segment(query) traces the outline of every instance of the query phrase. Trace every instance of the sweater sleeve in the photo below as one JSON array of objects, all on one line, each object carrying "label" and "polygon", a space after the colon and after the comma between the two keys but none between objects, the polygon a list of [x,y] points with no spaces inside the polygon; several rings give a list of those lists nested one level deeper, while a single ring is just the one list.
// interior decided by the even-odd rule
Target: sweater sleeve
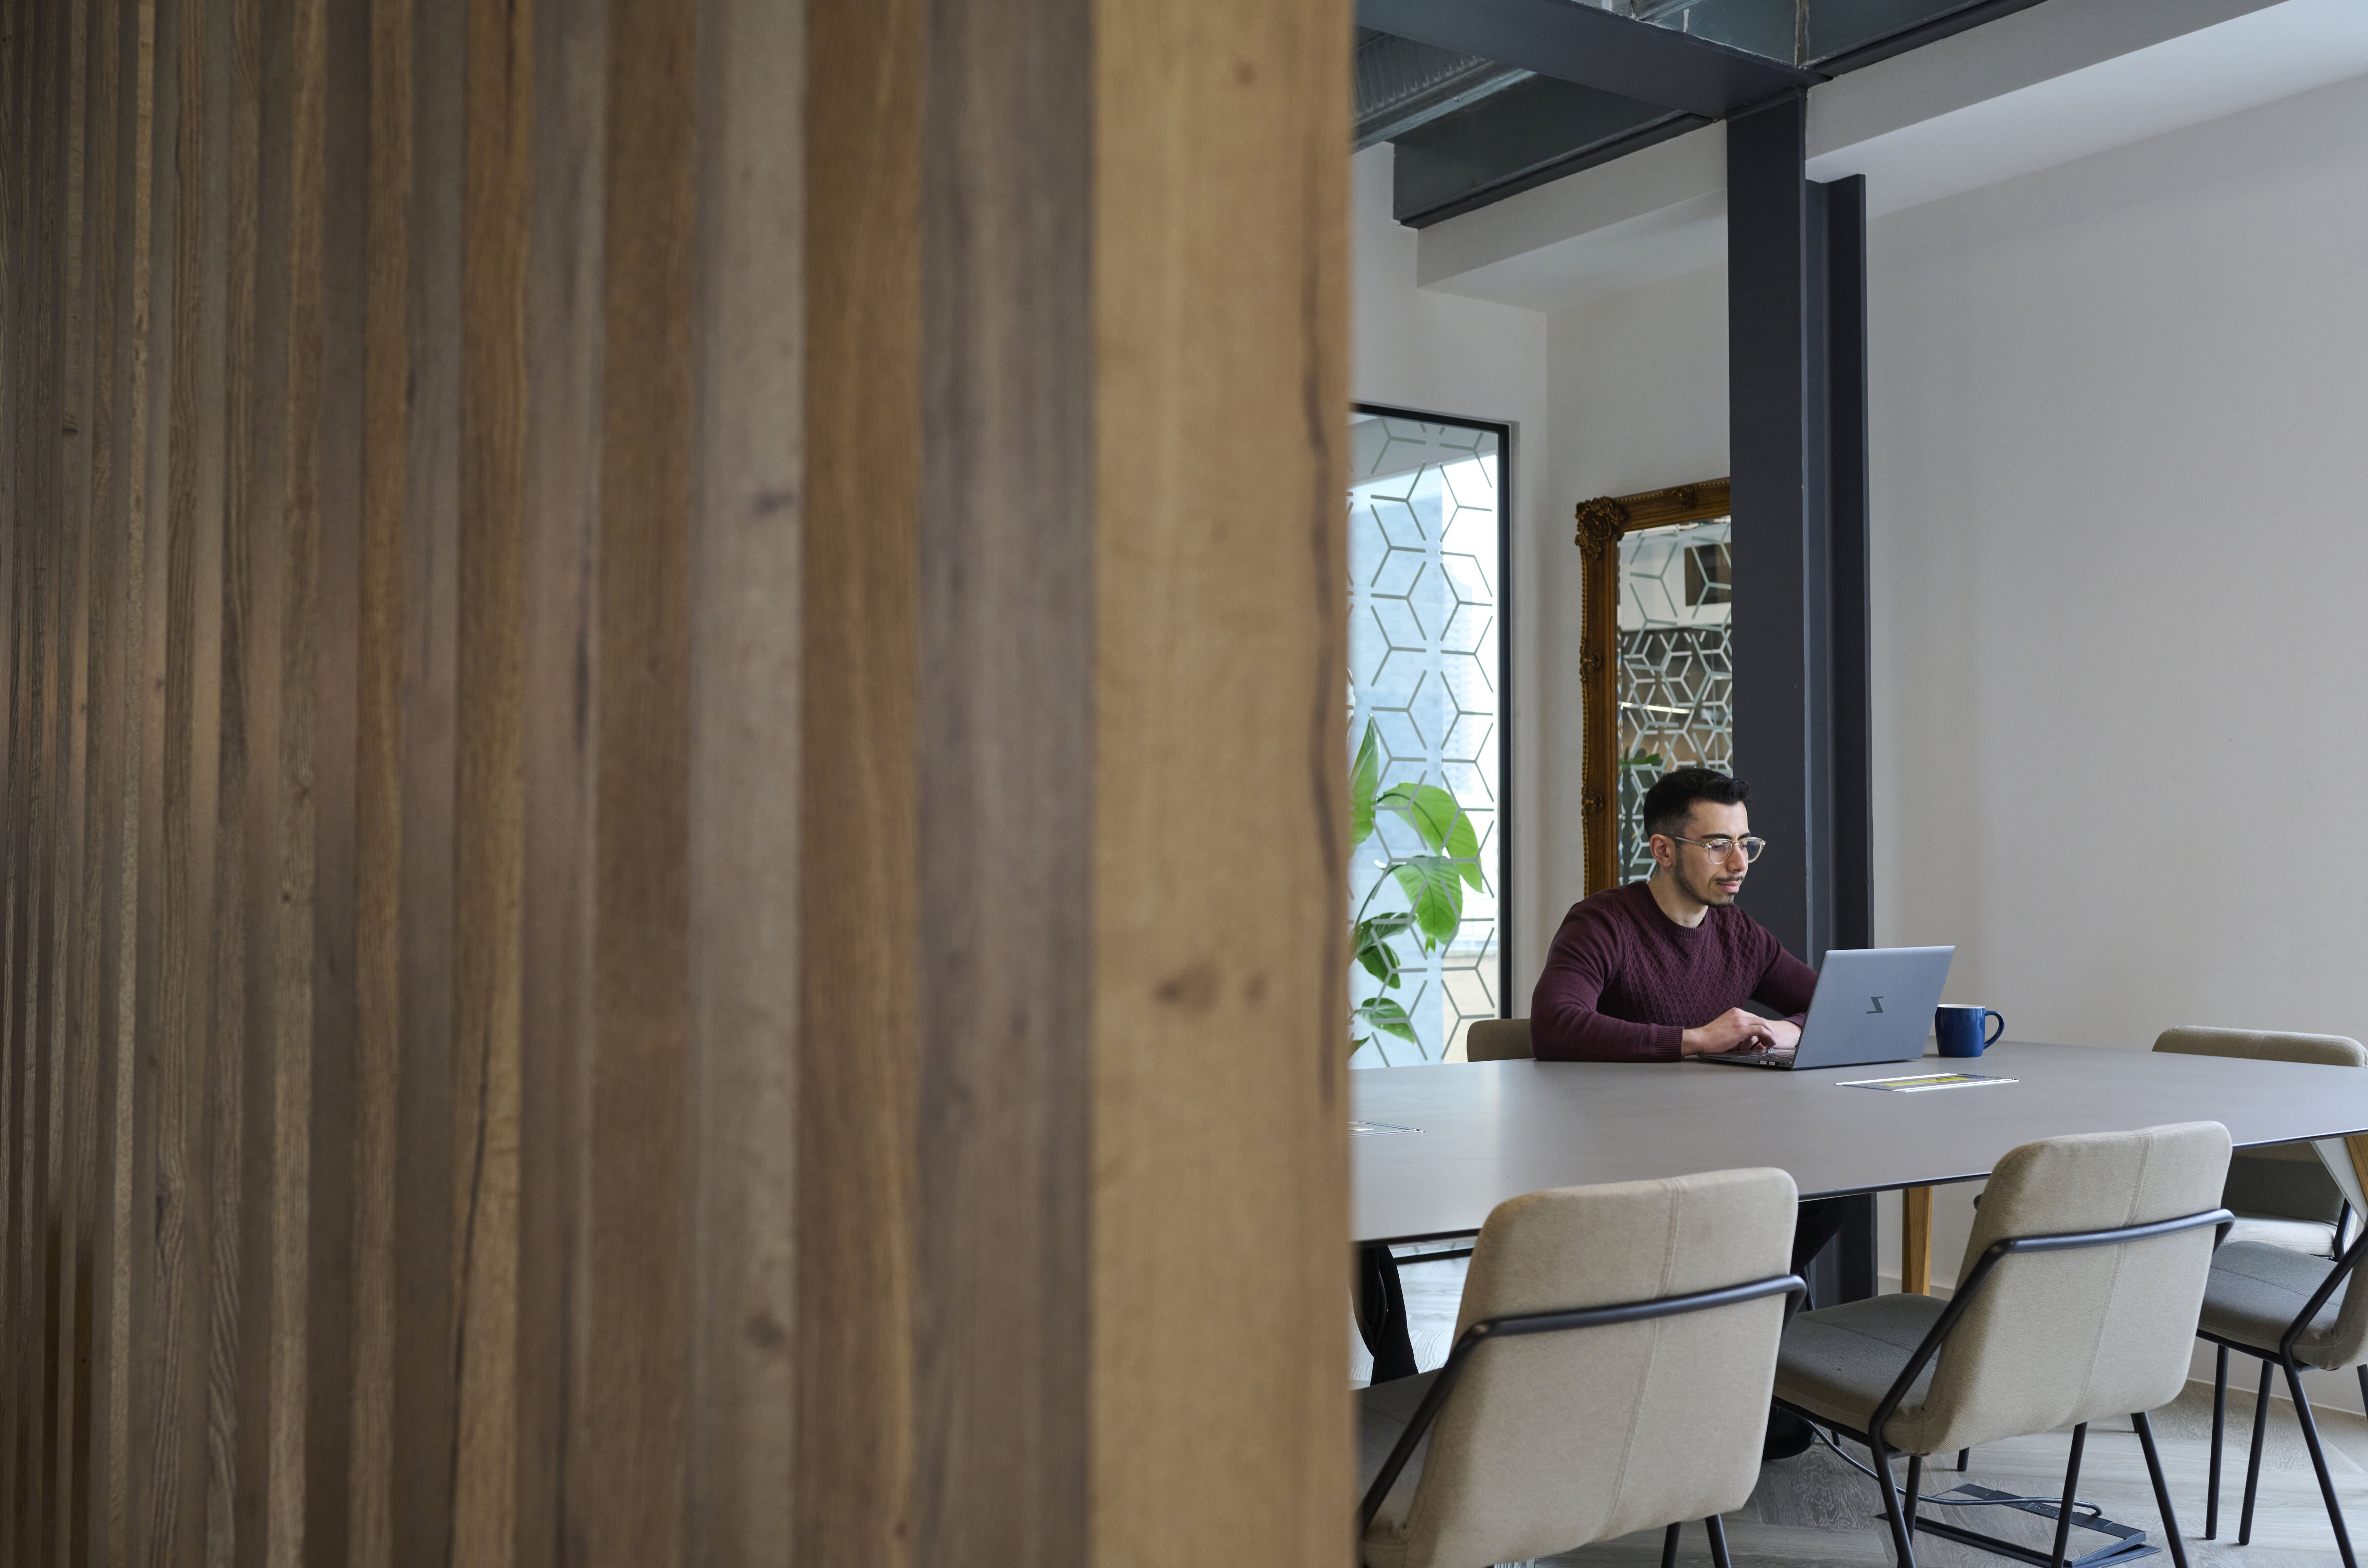
[{"label": "sweater sleeve", "polygon": [[1804,1022],[1817,982],[1817,972],[1788,951],[1779,939],[1760,927],[1769,956],[1752,993],[1753,999],[1781,1010],[1795,1026]]},{"label": "sweater sleeve", "polygon": [[1610,1017],[1597,1010],[1598,1000],[1618,970],[1622,946],[1622,931],[1600,910],[1583,903],[1574,906],[1560,927],[1533,993],[1531,1013],[1532,1052],[1537,1059],[1576,1061],[1679,1061],[1682,1030],[1677,1027],[1643,1024]]}]

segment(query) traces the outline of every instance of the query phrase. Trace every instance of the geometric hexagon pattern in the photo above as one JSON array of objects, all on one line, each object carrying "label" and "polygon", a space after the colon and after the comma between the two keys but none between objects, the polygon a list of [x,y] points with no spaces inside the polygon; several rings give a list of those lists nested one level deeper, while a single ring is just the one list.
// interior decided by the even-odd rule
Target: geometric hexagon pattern
[{"label": "geometric hexagon pattern", "polygon": [[[1501,791],[1498,636],[1500,450],[1497,431],[1449,422],[1360,415],[1352,425],[1349,506],[1349,744],[1352,753],[1370,718],[1377,727],[1383,753],[1382,782],[1423,781],[1449,790],[1474,822],[1484,886],[1464,890],[1463,920],[1452,942],[1427,956],[1411,935],[1399,938],[1403,977],[1394,995],[1412,1017],[1418,1044],[1382,1037],[1351,1058],[1355,1067],[1461,1057],[1463,1033],[1473,1020],[1499,1017],[1500,962],[1498,802]],[[1394,881],[1376,890],[1382,859],[1370,840],[1351,862],[1351,910],[1405,907]],[[1404,823],[1384,813],[1376,835],[1389,857],[1420,852],[1420,841]],[[1351,977],[1352,1003],[1380,992],[1378,983],[1360,969]]]},{"label": "geometric hexagon pattern", "polygon": [[1619,708],[1619,830],[1622,881],[1648,877],[1655,867],[1642,832],[1641,811],[1645,792],[1668,769],[1689,766],[1732,768],[1731,589],[1727,568],[1728,518],[1627,533],[1621,540],[1621,603],[1616,674]]}]

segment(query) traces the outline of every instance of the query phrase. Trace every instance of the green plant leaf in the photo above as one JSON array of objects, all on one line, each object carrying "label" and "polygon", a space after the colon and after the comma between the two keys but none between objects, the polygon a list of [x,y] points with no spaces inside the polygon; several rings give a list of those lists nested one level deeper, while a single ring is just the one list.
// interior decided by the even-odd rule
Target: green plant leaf
[{"label": "green plant leaf", "polygon": [[1400,957],[1389,939],[1412,926],[1413,916],[1407,912],[1393,912],[1367,919],[1352,927],[1353,959],[1386,988],[1395,988],[1401,981]]},{"label": "green plant leaf", "polygon": [[1409,1042],[1418,1043],[1413,1022],[1401,1005],[1390,998],[1374,998],[1360,1005],[1353,1010],[1351,1018]]},{"label": "green plant leaf", "polygon": [[1370,718],[1351,767],[1351,849],[1361,843],[1374,832],[1375,804],[1381,767],[1380,745],[1376,723]]},{"label": "green plant leaf", "polygon": [[1445,856],[1420,856],[1395,861],[1389,868],[1406,897],[1427,951],[1451,940],[1462,923],[1463,888],[1462,863]]},{"label": "green plant leaf", "polygon": [[1477,833],[1470,818],[1449,792],[1435,786],[1400,783],[1384,791],[1376,802],[1378,808],[1391,811],[1414,825],[1429,851],[1468,863],[1462,868],[1462,878],[1475,890],[1485,886],[1478,862]]},{"label": "green plant leaf", "polygon": [[1403,782],[1392,785],[1376,799],[1376,807],[1396,814],[1414,826],[1427,847],[1435,853],[1442,850],[1456,822],[1463,818],[1461,809],[1449,792],[1433,785]]}]

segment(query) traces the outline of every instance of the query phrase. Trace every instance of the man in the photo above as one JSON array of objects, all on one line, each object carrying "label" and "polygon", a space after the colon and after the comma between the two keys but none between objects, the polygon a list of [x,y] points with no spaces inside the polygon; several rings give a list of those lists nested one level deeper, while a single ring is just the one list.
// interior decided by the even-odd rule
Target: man
[{"label": "man", "polygon": [[[1533,994],[1531,1015],[1531,1046],[1538,1059],[1675,1062],[1691,1054],[1792,1050],[1815,990],[1816,973],[1733,903],[1764,842],[1748,835],[1747,783],[1699,767],[1668,773],[1645,795],[1642,815],[1656,869],[1649,879],[1595,894],[1570,909],[1557,934]],[[1791,1267],[1798,1274],[1838,1232],[1847,1210],[1839,1200],[1813,1200],[1800,1205]],[[1808,1425],[1782,1411],[1773,1411],[1763,1456],[1777,1460],[1801,1453],[1812,1440]],[[1748,999],[1789,1017],[1770,1019],[1743,1007]]]},{"label": "man", "polygon": [[[1792,1048],[1816,986],[1816,974],[1733,902],[1762,842],[1748,835],[1748,784],[1706,768],[1683,768],[1664,776],[1645,795],[1642,818],[1656,869],[1649,879],[1595,894],[1572,908],[1558,932],[1533,995],[1531,1020],[1533,1051],[1540,1060],[1675,1061],[1687,1054]],[[1764,1018],[1741,1006],[1755,999],[1791,1017]]]}]

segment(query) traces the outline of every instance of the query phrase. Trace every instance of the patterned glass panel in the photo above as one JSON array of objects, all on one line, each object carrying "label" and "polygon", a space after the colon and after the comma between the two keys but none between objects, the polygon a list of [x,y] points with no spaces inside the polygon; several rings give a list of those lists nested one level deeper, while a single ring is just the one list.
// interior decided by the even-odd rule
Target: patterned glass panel
[{"label": "patterned glass panel", "polygon": [[[1499,437],[1494,429],[1380,415],[1359,415],[1352,426],[1352,484],[1349,506],[1351,754],[1370,719],[1377,724],[1383,752],[1382,783],[1429,782],[1450,790],[1474,823],[1484,888],[1465,888],[1462,926],[1452,943],[1427,957],[1411,932],[1397,939],[1405,972],[1394,995],[1414,1020],[1417,1045],[1383,1036],[1351,1058],[1357,1067],[1458,1057],[1469,1021],[1498,1017],[1499,959],[1497,803],[1500,792],[1498,658]],[[1375,838],[1360,846],[1350,864],[1350,908],[1376,912],[1406,905],[1394,881],[1378,888],[1383,858],[1423,852],[1419,837],[1403,821],[1384,813]],[[1359,969],[1350,980],[1353,1002],[1383,993],[1378,982]]]},{"label": "patterned glass panel", "polygon": [[1727,565],[1731,521],[1723,519],[1631,532],[1621,539],[1618,641],[1619,846],[1622,881],[1649,877],[1655,868],[1640,824],[1644,794],[1666,770],[1684,766],[1731,769],[1731,575]]}]

